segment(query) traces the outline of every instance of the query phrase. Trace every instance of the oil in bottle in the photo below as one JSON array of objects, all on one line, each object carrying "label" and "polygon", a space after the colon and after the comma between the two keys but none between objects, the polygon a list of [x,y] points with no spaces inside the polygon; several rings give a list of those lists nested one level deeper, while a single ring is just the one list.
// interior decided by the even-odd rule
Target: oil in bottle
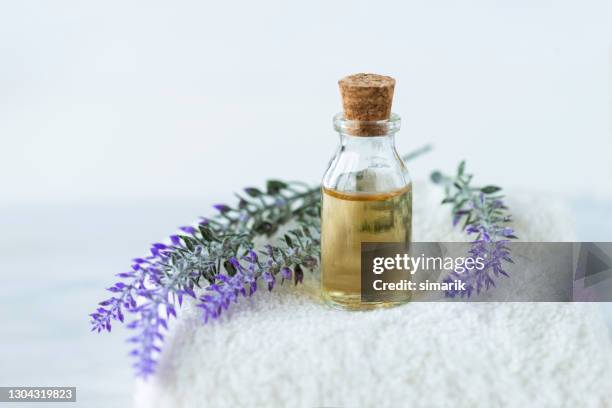
[{"label": "oil in bottle", "polygon": [[361,299],[361,242],[409,242],[411,238],[412,191],[410,184],[404,188],[384,193],[344,193],[329,189],[323,188],[322,209],[322,269],[326,272],[322,273],[322,290],[324,298],[329,302],[350,309],[362,309],[371,307],[386,306],[385,304],[362,304]]}]

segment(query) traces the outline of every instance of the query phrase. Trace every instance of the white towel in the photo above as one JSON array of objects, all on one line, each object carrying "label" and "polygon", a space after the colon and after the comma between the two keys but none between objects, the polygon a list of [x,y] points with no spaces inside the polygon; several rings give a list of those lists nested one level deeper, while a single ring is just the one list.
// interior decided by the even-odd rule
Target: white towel
[{"label": "white towel", "polygon": [[[249,300],[243,300],[218,322],[202,326],[200,311],[188,302],[167,337],[156,375],[146,381],[137,383],[135,401],[137,407],[313,407],[317,406],[376,407],[412,406],[417,407],[567,406],[596,407],[612,406],[612,349],[605,324],[597,305],[548,303],[413,303],[391,309],[362,312],[347,312],[329,309],[318,302],[316,277],[307,276],[303,287],[284,284],[270,293],[262,291]],[[513,226],[523,241],[570,241],[574,239],[572,223],[562,203],[551,204],[549,198],[515,192],[508,201],[515,219]],[[450,226],[449,207],[440,205],[441,195],[436,188],[424,183],[415,185],[414,236],[416,241],[465,241],[465,235]]]}]

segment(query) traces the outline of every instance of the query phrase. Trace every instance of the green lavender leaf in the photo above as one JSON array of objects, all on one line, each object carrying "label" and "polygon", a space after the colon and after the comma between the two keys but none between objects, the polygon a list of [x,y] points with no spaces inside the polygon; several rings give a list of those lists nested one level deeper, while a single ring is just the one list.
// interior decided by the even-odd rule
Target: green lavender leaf
[{"label": "green lavender leaf", "polygon": [[282,181],[276,180],[268,180],[267,183],[267,193],[272,195],[277,193],[284,189],[288,188],[288,184]]},{"label": "green lavender leaf", "polygon": [[441,182],[443,178],[442,173],[438,171],[433,171],[430,177],[432,182],[436,184],[440,183]]},{"label": "green lavender leaf", "polygon": [[458,177],[459,177],[463,176],[465,168],[465,160],[464,160],[462,161],[461,161],[458,167],[457,173]]},{"label": "green lavender leaf", "polygon": [[256,198],[262,196],[263,194],[259,189],[252,187],[248,187],[243,190],[251,197]]},{"label": "green lavender leaf", "polygon": [[496,186],[490,185],[480,189],[480,191],[481,191],[486,194],[492,194],[501,190],[501,188]]}]

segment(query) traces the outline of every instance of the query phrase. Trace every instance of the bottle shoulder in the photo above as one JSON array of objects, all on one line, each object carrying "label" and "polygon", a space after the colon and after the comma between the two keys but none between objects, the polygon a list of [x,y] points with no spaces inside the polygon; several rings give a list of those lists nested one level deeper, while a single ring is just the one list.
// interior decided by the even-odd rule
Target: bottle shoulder
[{"label": "bottle shoulder", "polygon": [[341,192],[352,192],[375,193],[394,191],[404,188],[411,183],[407,167],[395,149],[388,149],[384,151],[371,151],[361,152],[349,150],[340,146],[330,162],[327,170],[324,175],[322,184],[324,188]]}]

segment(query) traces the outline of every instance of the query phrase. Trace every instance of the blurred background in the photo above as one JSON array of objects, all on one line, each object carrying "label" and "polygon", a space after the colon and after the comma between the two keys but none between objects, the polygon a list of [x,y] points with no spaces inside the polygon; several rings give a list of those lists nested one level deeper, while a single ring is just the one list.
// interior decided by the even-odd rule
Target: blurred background
[{"label": "blurred background", "polygon": [[232,198],[232,192],[248,185],[260,185],[270,176],[318,183],[338,142],[330,120],[341,108],[336,80],[354,72],[376,72],[397,78],[394,109],[404,120],[396,142],[401,153],[431,143],[435,149],[409,166],[414,179],[424,179],[435,167],[450,172],[464,158],[479,183],[532,191],[567,200],[574,210],[579,240],[612,240],[612,100],[611,96],[612,8],[607,0],[567,1],[459,2],[321,1],[293,2],[261,1],[90,2],[64,1],[3,2],[0,6],[0,268],[3,277],[0,340],[0,385],[77,385],[80,401],[94,407],[101,399],[129,405],[131,373],[122,334],[96,337],[88,334],[87,314],[117,273],[126,269],[131,258],[145,253],[149,243],[168,235],[173,229],[209,212],[209,205]]},{"label": "blurred background", "polygon": [[[318,181],[338,141],[331,127],[331,116],[341,109],[337,80],[346,74],[364,71],[393,75],[398,81],[394,109],[405,120],[397,142],[401,151],[430,142],[436,148],[426,161],[451,168],[462,157],[480,177],[503,184],[571,194],[612,195],[612,152],[610,80],[611,21],[608,1],[480,1],[460,2],[272,2],[13,2],[3,5],[0,20],[0,74],[2,202],[83,202],[103,199],[205,197],[212,191],[227,191],[273,176]],[[422,163],[413,169],[414,176],[425,176],[430,167]]]}]

